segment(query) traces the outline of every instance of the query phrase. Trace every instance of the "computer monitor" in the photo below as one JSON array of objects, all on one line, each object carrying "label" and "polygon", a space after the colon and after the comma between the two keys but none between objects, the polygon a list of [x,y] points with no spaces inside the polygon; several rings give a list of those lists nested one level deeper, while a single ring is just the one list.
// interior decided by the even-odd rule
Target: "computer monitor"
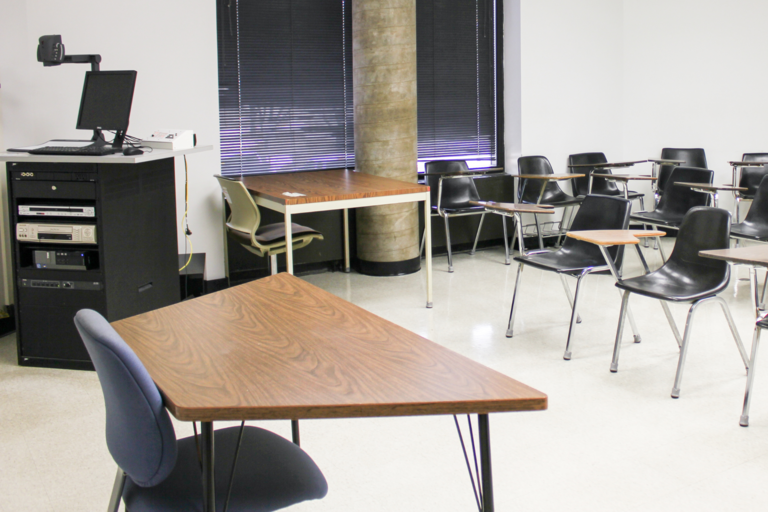
[{"label": "computer monitor", "polygon": [[133,71],[91,71],[86,73],[76,129],[94,130],[94,141],[103,140],[101,130],[110,130],[116,132],[115,140],[113,144],[117,148],[121,147],[128,126],[137,72]]}]

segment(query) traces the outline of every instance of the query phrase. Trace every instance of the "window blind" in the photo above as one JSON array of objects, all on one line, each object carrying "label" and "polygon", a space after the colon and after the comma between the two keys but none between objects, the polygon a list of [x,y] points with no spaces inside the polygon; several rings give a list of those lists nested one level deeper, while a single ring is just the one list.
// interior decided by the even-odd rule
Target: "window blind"
[{"label": "window blind", "polygon": [[274,1],[252,0],[218,0],[220,132],[221,136],[222,174],[242,174],[350,167],[354,165],[351,29],[350,2],[337,0],[288,0]]},{"label": "window blind", "polygon": [[[351,0],[217,0],[218,15],[219,91],[222,173],[228,175],[354,167]],[[417,0],[418,157],[420,161],[449,158],[495,162],[498,150],[497,107],[496,102],[497,12],[502,0]]]}]

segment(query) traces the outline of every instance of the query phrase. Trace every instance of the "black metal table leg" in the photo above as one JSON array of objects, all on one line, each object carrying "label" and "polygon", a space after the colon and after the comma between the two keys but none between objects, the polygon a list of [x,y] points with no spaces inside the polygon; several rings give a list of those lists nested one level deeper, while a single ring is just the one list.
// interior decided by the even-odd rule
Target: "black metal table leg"
[{"label": "black metal table leg", "polygon": [[291,420],[292,434],[292,440],[295,445],[300,446],[300,439],[299,420]]},{"label": "black metal table leg", "polygon": [[478,423],[481,465],[481,480],[482,488],[483,512],[494,512],[493,492],[491,458],[490,443],[489,421],[488,414],[478,414]]},{"label": "black metal table leg", "polygon": [[201,422],[201,444],[203,475],[203,484],[204,512],[215,512],[215,502],[214,465],[214,445],[213,422]]}]

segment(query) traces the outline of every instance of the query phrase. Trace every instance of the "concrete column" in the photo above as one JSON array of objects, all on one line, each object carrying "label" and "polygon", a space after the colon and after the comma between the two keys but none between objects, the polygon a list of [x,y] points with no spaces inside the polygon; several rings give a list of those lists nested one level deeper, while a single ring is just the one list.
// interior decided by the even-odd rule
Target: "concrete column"
[{"label": "concrete column", "polygon": [[[411,182],[417,181],[417,89],[416,66],[416,17],[415,0],[352,0],[353,29],[353,67],[355,146],[356,170],[370,174]],[[357,209],[357,253],[363,273],[374,275],[395,275],[416,272],[419,268],[418,204],[412,203]]]}]

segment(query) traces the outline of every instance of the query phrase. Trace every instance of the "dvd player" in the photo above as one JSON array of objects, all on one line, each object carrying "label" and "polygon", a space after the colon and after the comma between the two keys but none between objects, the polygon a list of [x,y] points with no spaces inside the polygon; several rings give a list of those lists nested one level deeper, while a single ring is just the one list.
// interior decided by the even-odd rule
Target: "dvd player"
[{"label": "dvd player", "polygon": [[95,217],[95,207],[87,206],[64,206],[42,205],[18,205],[18,211],[19,215],[28,216],[47,216],[70,217]]},{"label": "dvd player", "polygon": [[47,224],[19,223],[17,226],[17,240],[24,242],[68,243],[96,244],[96,225],[83,225],[79,224],[71,225]]}]

